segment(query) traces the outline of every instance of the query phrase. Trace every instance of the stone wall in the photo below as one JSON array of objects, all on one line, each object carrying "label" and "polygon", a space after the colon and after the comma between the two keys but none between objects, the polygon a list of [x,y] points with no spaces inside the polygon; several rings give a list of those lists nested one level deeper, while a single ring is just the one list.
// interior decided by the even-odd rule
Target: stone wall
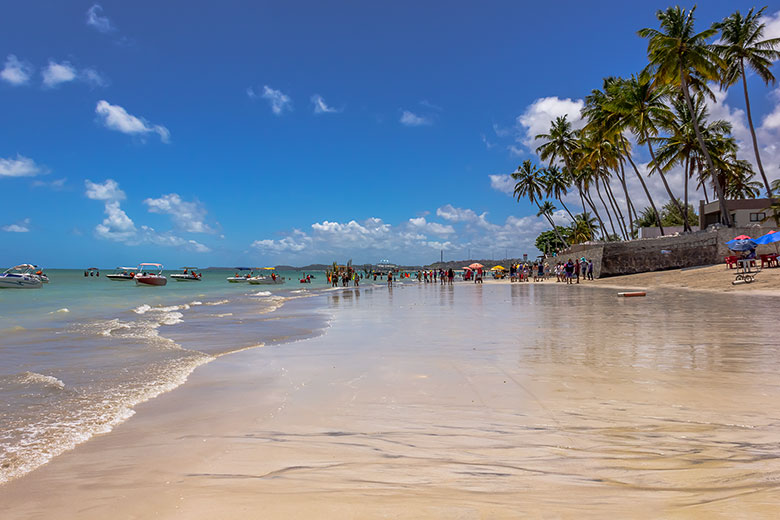
[{"label": "stone wall", "polygon": [[[771,228],[754,226],[747,228],[724,228],[701,231],[679,236],[669,236],[620,242],[595,243],[575,245],[558,255],[563,260],[584,257],[594,262],[594,276],[598,278],[612,276],[690,267],[722,263],[725,256],[732,255],[725,243],[736,236],[744,234],[756,238],[772,230]],[[764,245],[758,247],[757,253],[773,253],[777,250],[774,245]]]}]

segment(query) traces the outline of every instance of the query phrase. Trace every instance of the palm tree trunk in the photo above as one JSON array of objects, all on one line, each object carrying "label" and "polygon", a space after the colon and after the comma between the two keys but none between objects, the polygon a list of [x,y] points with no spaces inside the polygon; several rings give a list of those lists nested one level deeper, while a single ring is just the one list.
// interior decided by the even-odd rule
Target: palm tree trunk
[{"label": "palm tree trunk", "polygon": [[609,177],[605,177],[604,182],[606,194],[615,213],[617,222],[625,240],[628,240],[627,230],[623,216],[619,206],[613,192],[611,188],[610,181]]},{"label": "palm tree trunk", "polygon": [[620,180],[626,199],[627,208],[630,231],[631,238],[634,238],[634,220],[631,213],[632,211],[633,205],[627,189],[627,185],[625,177],[625,172],[624,163],[622,159],[619,161],[620,171],[619,180]]},{"label": "palm tree trunk", "polygon": [[606,236],[605,234],[606,232],[606,228],[602,219],[599,214],[596,206],[593,202],[589,192],[589,188],[586,188],[584,192],[586,201],[588,202],[596,217],[599,223],[601,233],[603,240]]},{"label": "palm tree trunk", "polygon": [[[560,234],[553,220],[550,215],[545,212],[542,212],[542,215],[544,215],[550,225],[551,225],[554,232],[558,239],[564,244],[565,248],[569,248],[569,244],[566,241]],[[538,201],[534,200],[534,201],[541,213],[541,207]]]},{"label": "palm tree trunk", "polygon": [[645,182],[631,156],[624,144],[624,151],[629,162],[632,166],[641,184],[655,215],[657,224],[659,228],[660,232],[663,237],[664,234],[664,230],[661,222],[661,218],[652,198]]},{"label": "palm tree trunk", "polygon": [[[726,206],[726,202],[724,190],[716,176],[714,164],[704,141],[697,119],[694,115],[692,119],[694,129],[699,145],[704,156],[714,183],[717,194],[719,198],[719,204],[723,223],[728,227],[732,227],[731,218]],[[681,89],[691,114],[697,114],[696,113],[688,89],[686,77],[681,63],[679,72],[681,81]]]},{"label": "palm tree trunk", "polygon": [[604,208],[606,213],[609,220],[613,235],[617,235],[614,225],[613,220],[608,208],[603,199],[599,186],[599,179],[597,175],[595,178],[595,183],[598,196]]},{"label": "palm tree trunk", "polygon": [[573,224],[574,220],[574,216],[567,207],[563,201],[562,198],[559,197],[558,199],[560,203],[569,216]]},{"label": "palm tree trunk", "polygon": [[655,171],[660,175],[663,182],[665,188],[673,204],[677,208],[681,215],[683,215],[682,209],[678,199],[674,195],[672,192],[664,174],[658,166],[654,152],[651,143],[649,139],[647,139],[647,143],[650,154]]},{"label": "palm tree trunk", "polygon": [[756,135],[753,124],[751,110],[748,93],[744,65],[744,59],[740,57],[740,66],[741,72],[746,105],[746,112],[753,143],[757,166],[762,177],[768,197],[772,199],[773,195],[769,181],[764,171],[759,152]]},{"label": "palm tree trunk", "polygon": [[690,225],[688,221],[689,213],[688,209],[689,205],[688,200],[688,189],[689,167],[690,160],[689,156],[686,156],[684,170],[684,207],[685,211],[683,216],[684,226],[684,230],[690,231]]}]

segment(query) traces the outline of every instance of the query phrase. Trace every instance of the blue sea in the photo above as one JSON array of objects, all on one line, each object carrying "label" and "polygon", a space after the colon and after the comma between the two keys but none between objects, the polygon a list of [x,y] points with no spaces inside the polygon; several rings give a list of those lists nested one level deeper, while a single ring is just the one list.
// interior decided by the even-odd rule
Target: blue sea
[{"label": "blue sea", "polygon": [[328,325],[329,317],[322,308],[323,295],[330,290],[324,272],[314,272],[311,284],[299,284],[300,272],[277,272],[287,280],[283,285],[254,285],[226,282],[235,271],[206,270],[199,282],[177,282],[169,277],[166,287],[136,286],[134,281],[113,281],[104,276],[112,271],[100,271],[101,276],[85,276],[82,270],[47,270],[51,282],[38,289],[0,289],[0,483],[21,476],[97,433],[106,432],[132,415],[134,406],[183,384],[193,369],[222,355],[245,349],[291,342],[321,334]]}]

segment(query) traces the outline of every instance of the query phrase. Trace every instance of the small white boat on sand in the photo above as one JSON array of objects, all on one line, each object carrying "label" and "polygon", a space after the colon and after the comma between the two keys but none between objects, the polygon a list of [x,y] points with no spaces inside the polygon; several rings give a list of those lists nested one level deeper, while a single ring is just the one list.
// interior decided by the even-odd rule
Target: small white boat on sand
[{"label": "small white boat on sand", "polygon": [[41,288],[43,283],[41,275],[36,274],[37,266],[30,264],[21,264],[8,269],[0,275],[0,288],[13,288],[17,289],[34,288]]},{"label": "small white boat on sand", "polygon": [[182,267],[184,273],[175,273],[170,276],[177,281],[201,281],[201,273],[197,272],[197,267]]},{"label": "small white boat on sand", "polygon": [[136,274],[137,267],[117,267],[114,273],[106,275],[107,278],[114,281],[128,281],[133,280]]},{"label": "small white boat on sand", "polygon": [[138,272],[135,276],[134,279],[137,285],[163,286],[167,284],[167,278],[162,274],[163,268],[163,264],[153,263],[141,263],[138,267]]}]

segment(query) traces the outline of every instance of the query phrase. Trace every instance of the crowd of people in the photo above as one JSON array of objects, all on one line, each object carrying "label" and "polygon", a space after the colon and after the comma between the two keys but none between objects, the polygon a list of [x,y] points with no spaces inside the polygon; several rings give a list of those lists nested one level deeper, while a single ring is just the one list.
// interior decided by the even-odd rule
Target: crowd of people
[{"label": "crowd of people", "polygon": [[[569,284],[578,284],[581,280],[593,280],[593,261],[583,258],[558,261],[552,266],[548,260],[511,264],[508,272],[510,282],[541,282],[555,278],[557,282]],[[404,271],[392,272],[366,271],[364,275],[351,267],[335,266],[333,270],[327,270],[327,278],[332,287],[347,287],[351,285],[359,286],[361,280],[365,279],[382,282],[386,281],[388,286],[392,286],[395,280],[411,279],[415,278],[419,283],[437,283],[441,285],[452,285],[456,277],[456,273],[452,268],[446,269],[441,268],[437,269],[419,270],[415,273]],[[484,274],[482,268],[476,269],[466,269],[461,276],[464,281],[472,281],[476,283],[482,283]]]},{"label": "crowd of people", "polygon": [[510,266],[510,282],[531,282],[532,277],[534,282],[542,282],[553,277],[559,282],[570,284],[574,283],[579,284],[581,279],[586,280],[593,280],[593,262],[583,257],[578,259],[557,262],[551,266],[550,263],[542,260],[532,263],[514,264]]}]

